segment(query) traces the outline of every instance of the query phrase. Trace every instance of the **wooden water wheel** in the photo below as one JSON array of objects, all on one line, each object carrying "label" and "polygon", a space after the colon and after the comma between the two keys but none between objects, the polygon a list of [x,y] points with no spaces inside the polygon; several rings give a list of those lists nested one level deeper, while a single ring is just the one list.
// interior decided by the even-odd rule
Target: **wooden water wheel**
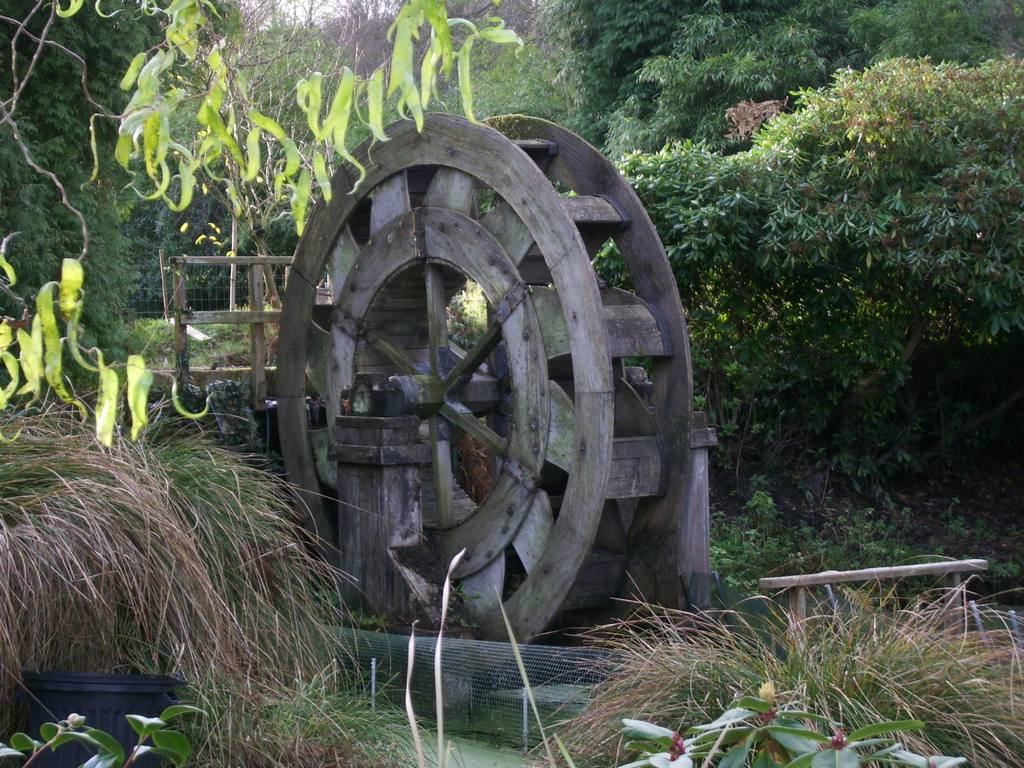
[{"label": "wooden water wheel", "polygon": [[[388,142],[359,152],[368,176],[352,194],[353,177],[340,170],[333,180],[333,198],[313,213],[288,278],[278,352],[279,427],[286,468],[319,535],[337,543],[340,566],[355,578],[359,598],[370,611],[402,618],[429,610],[445,565],[457,551],[467,549],[456,572],[468,610],[486,636],[504,636],[499,599],[520,639],[536,636],[565,608],[594,608],[632,585],[648,599],[679,605],[687,568],[685,549],[691,410],[691,371],[685,320],[670,266],[655,230],[630,186],[604,157],[576,135],[542,120],[509,116],[481,126],[450,115],[430,115],[421,134],[408,121],[391,127]],[[634,291],[604,288],[591,267],[591,258],[611,237],[625,260]],[[324,398],[327,426],[311,427],[307,399],[311,389]],[[478,325],[468,335],[454,325],[468,300],[476,300]],[[318,306],[316,288],[327,275],[332,302]]]}]

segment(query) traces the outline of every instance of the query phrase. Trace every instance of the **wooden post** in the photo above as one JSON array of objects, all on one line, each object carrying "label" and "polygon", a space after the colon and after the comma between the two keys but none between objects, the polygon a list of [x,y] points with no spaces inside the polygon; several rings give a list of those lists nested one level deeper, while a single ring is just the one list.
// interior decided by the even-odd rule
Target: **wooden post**
[{"label": "wooden post", "polygon": [[690,444],[688,475],[688,485],[684,518],[680,527],[680,575],[686,590],[687,602],[691,608],[707,608],[710,604],[710,571],[709,449],[718,444],[715,430],[709,427],[706,413],[696,411],[693,416]]},{"label": "wooden post", "polygon": [[398,550],[423,543],[420,467],[431,463],[430,448],[419,439],[417,417],[361,417],[343,416],[336,419],[337,442],[332,447],[332,455],[337,462],[338,522],[338,542],[343,570],[353,578],[342,584],[342,596],[348,606],[357,605],[368,611],[407,621],[417,618],[422,611],[416,596],[421,590],[418,584],[409,582],[405,571],[397,565]]},{"label": "wooden post", "polygon": [[797,643],[802,646],[804,641],[805,631],[804,625],[807,617],[807,602],[808,592],[807,588],[800,586],[796,586],[789,589],[789,613],[791,624],[791,630]]},{"label": "wooden post", "polygon": [[171,260],[174,280],[174,292],[173,297],[175,333],[175,376],[180,385],[187,385],[189,381],[189,361],[186,312],[187,308],[186,295],[186,266],[183,259],[175,258]]},{"label": "wooden post", "polygon": [[[233,311],[236,307],[236,292],[237,270],[237,264],[232,263],[229,268],[229,304],[228,309]],[[237,257],[237,221],[233,216],[231,222],[231,252],[232,256]]]},{"label": "wooden post", "polygon": [[159,258],[159,263],[161,290],[163,313],[163,318],[166,323],[169,319],[169,303],[166,285],[166,277],[165,270],[166,270],[164,249],[160,248],[158,252]]},{"label": "wooden post", "polygon": [[[252,405],[254,411],[261,412],[265,410],[266,386],[266,360],[267,354],[265,326],[261,321],[250,324],[250,343],[251,361],[250,378]],[[252,264],[249,268],[249,297],[250,311],[262,311],[264,304],[264,274],[262,265]]]}]

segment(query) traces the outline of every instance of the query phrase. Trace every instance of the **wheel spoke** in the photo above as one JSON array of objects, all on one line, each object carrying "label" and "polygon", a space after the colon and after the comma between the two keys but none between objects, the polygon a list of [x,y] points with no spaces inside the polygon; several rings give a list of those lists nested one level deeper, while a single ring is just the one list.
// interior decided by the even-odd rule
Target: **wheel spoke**
[{"label": "wheel spoke", "polygon": [[474,345],[459,361],[444,380],[442,388],[446,394],[464,377],[473,373],[484,363],[486,359],[501,341],[501,324],[496,320],[492,320],[484,334]]},{"label": "wheel spoke", "polygon": [[428,332],[430,348],[430,358],[431,372],[436,376],[442,376],[442,367],[441,350],[448,348],[447,313],[444,276],[441,267],[433,264],[425,264],[425,282],[426,288]]},{"label": "wheel spoke", "polygon": [[445,529],[451,524],[452,520],[453,481],[450,440],[443,434],[445,427],[437,416],[430,416],[427,422],[432,454],[433,477],[435,488],[437,519],[438,526]]},{"label": "wheel spoke", "polygon": [[414,360],[403,350],[394,344],[375,333],[364,333],[363,336],[368,344],[386,357],[404,373],[411,375],[416,375],[423,372],[418,369]]},{"label": "wheel spoke", "polygon": [[481,441],[497,455],[504,456],[507,451],[506,440],[485,424],[480,421],[462,406],[448,401],[440,407],[440,414],[458,428]]}]

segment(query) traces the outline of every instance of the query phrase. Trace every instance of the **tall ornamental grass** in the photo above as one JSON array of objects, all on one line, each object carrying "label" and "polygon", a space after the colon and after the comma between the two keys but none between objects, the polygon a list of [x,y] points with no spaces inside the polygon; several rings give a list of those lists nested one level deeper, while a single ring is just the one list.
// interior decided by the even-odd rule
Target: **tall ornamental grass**
[{"label": "tall ornamental grass", "polygon": [[997,768],[1024,764],[1024,697],[1021,654],[999,611],[985,609],[986,636],[965,629],[965,612],[948,607],[954,594],[926,595],[907,608],[885,599],[880,606],[861,594],[851,593],[851,602],[837,613],[808,618],[800,635],[791,632],[783,609],[773,605],[767,617],[753,618],[737,612],[707,617],[644,608],[634,619],[598,631],[603,643],[618,652],[621,663],[610,681],[597,691],[595,700],[580,716],[569,722],[563,735],[578,765],[617,765],[628,761],[621,738],[623,717],[648,720],[679,731],[714,720],[737,696],[755,690],[765,681],[774,682],[781,700],[827,717],[850,730],[883,721],[919,719],[927,724],[923,731],[902,736],[904,746],[919,753],[963,755],[974,768]]},{"label": "tall ornamental grass", "polygon": [[245,764],[280,758],[305,730],[277,724],[329,718],[332,722],[318,765],[357,765],[365,754],[359,741],[370,712],[351,717],[361,705],[345,691],[351,687],[334,656],[341,652],[332,627],[342,618],[333,598],[333,575],[310,551],[293,518],[286,488],[280,481],[209,441],[195,427],[175,421],[160,422],[137,444],[117,439],[110,450],[98,445],[87,425],[64,413],[54,411],[4,420],[1,432],[18,437],[2,447],[0,466],[0,730],[8,733],[16,715],[11,699],[23,670],[130,671],[181,675],[190,683],[186,696],[209,712],[201,725],[199,762],[214,765]]}]

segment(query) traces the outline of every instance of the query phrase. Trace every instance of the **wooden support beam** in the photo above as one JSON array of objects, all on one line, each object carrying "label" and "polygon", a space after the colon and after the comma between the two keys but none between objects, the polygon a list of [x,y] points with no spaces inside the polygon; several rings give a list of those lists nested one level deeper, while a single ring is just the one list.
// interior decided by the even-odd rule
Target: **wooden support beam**
[{"label": "wooden support beam", "polygon": [[192,325],[213,324],[246,324],[278,322],[282,313],[277,311],[195,311],[186,315],[185,322]]},{"label": "wooden support beam", "polygon": [[[254,411],[261,412],[265,410],[266,390],[266,372],[267,348],[265,327],[263,322],[253,322],[249,327],[250,343],[250,360],[251,364],[250,383],[251,404]],[[262,312],[264,304],[264,272],[262,266],[254,264],[249,266],[249,304],[252,312],[258,316]]]},{"label": "wooden support beam", "polygon": [[696,411],[693,415],[690,445],[689,464],[687,471],[687,494],[680,526],[679,561],[679,573],[686,590],[686,599],[691,608],[707,608],[710,604],[710,531],[709,480],[710,448],[718,444],[715,430],[708,426],[707,414]]},{"label": "wooden support beam", "polygon": [[182,256],[177,258],[184,264],[195,265],[229,266],[276,265],[291,265],[292,256],[240,256],[236,257],[218,256]]},{"label": "wooden support beam", "polygon": [[827,571],[811,574],[764,578],[759,581],[759,589],[764,592],[800,587],[818,586],[828,584],[890,580],[917,576],[942,575],[985,572],[988,568],[988,561],[983,559],[964,560],[841,571]]}]

